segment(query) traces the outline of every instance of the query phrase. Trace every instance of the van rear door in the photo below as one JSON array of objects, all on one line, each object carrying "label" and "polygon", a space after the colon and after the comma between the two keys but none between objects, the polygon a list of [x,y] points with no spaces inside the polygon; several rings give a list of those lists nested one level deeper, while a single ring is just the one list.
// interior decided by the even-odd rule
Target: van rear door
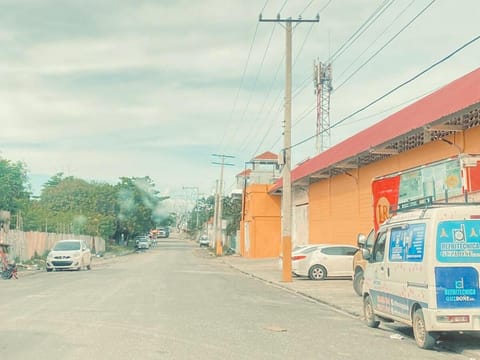
[{"label": "van rear door", "polygon": [[479,283],[480,261],[480,220],[478,216],[471,215],[463,219],[447,220],[439,221],[437,226],[436,239],[436,260],[435,273],[436,301],[438,309],[469,308],[480,308],[480,292]]}]

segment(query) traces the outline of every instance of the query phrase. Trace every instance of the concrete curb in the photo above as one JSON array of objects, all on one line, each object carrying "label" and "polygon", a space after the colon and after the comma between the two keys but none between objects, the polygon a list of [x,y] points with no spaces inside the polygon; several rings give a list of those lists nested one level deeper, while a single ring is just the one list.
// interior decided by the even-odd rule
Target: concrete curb
[{"label": "concrete curb", "polygon": [[294,289],[286,285],[281,284],[280,282],[269,280],[242,269],[232,264],[226,260],[222,259],[223,262],[232,268],[244,274],[268,284],[286,290],[291,293],[295,294],[310,300],[314,302],[322,304],[332,308],[336,311],[355,318],[361,319],[363,315],[356,312],[345,309],[337,305],[325,300],[311,295],[302,291]]}]

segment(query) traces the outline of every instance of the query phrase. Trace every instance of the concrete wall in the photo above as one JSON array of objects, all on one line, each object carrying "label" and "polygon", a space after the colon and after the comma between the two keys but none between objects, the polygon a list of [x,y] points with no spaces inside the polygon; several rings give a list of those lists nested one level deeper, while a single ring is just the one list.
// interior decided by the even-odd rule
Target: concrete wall
[{"label": "concrete wall", "polygon": [[[309,194],[309,226],[310,230],[309,243],[335,243],[356,244],[356,239],[359,232],[367,233],[373,226],[373,208],[371,188],[371,182],[374,177],[387,174],[443,159],[457,155],[461,152],[469,154],[480,154],[480,127],[476,127],[446,138],[456,145],[451,145],[441,141],[430,142],[420,147],[351,171],[350,175],[342,174],[310,185]],[[473,202],[479,198],[479,194],[475,194],[470,198]]]},{"label": "concrete wall", "polygon": [[0,231],[0,242],[10,244],[11,246],[9,255],[11,259],[17,258],[21,261],[25,261],[29,260],[37,254],[42,255],[47,251],[52,248],[57,241],[64,239],[78,239],[85,240],[92,252],[105,252],[105,240],[99,237],[95,237],[82,235],[64,234],[37,232],[24,232],[16,230],[10,230],[7,232]]},{"label": "concrete wall", "polygon": [[246,189],[245,198],[244,220],[240,224],[240,252],[242,256],[250,258],[263,258],[276,257],[280,255],[281,234],[280,203],[281,198],[277,196],[268,195],[268,185],[251,185]]}]

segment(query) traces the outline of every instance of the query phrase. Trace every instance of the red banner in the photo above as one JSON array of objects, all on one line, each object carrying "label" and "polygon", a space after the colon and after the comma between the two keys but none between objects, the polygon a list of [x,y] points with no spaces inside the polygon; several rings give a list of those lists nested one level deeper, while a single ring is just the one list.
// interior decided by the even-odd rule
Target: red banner
[{"label": "red banner", "polygon": [[379,227],[390,215],[391,209],[395,209],[398,204],[399,195],[400,175],[374,180],[372,183],[373,205],[374,217],[374,225],[376,231]]}]

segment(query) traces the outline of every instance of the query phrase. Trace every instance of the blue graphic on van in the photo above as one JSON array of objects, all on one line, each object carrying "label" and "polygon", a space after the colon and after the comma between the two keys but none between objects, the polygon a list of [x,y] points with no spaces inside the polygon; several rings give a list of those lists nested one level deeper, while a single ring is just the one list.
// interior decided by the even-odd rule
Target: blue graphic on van
[{"label": "blue graphic on van", "polygon": [[412,224],[405,226],[394,228],[391,229],[389,252],[389,261],[396,262],[422,262],[424,254],[425,230],[426,226],[424,222],[417,224]]},{"label": "blue graphic on van", "polygon": [[435,270],[437,305],[438,308],[463,308],[480,307],[479,284],[479,277],[477,269],[470,267],[436,267]]},{"label": "blue graphic on van", "polygon": [[439,222],[437,230],[437,244],[436,255],[438,261],[448,263],[480,263],[480,220],[458,220],[456,221],[445,221]]}]

